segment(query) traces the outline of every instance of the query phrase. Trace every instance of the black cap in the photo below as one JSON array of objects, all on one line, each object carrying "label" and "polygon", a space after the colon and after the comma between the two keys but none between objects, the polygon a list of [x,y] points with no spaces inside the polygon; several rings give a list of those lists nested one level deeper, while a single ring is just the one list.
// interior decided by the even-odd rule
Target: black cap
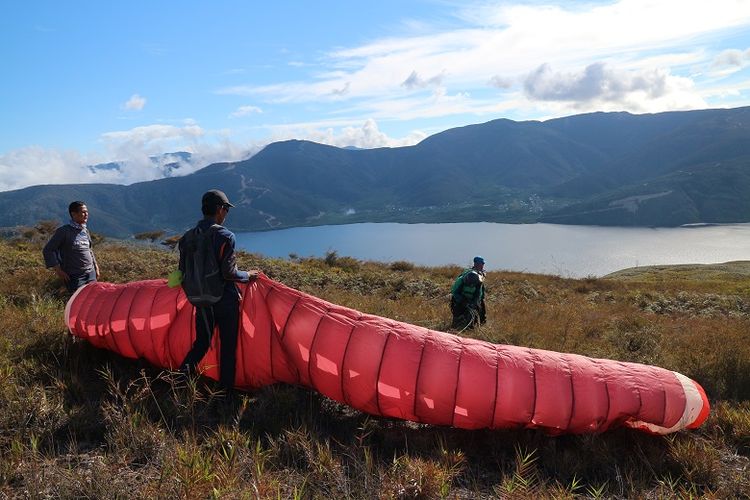
[{"label": "black cap", "polygon": [[234,205],[230,203],[225,193],[219,190],[213,189],[208,191],[203,195],[202,200],[202,204],[208,206],[223,206],[234,207]]}]

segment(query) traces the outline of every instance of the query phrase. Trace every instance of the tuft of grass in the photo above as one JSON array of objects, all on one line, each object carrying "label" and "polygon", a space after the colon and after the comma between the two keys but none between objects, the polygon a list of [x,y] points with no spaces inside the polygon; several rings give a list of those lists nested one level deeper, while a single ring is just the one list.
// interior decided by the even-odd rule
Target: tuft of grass
[{"label": "tuft of grass", "polygon": [[413,263],[406,261],[395,261],[390,264],[389,268],[393,271],[406,272],[412,271],[416,267]]},{"label": "tuft of grass", "polygon": [[354,258],[346,256],[339,256],[338,252],[334,250],[328,250],[323,260],[327,266],[338,268],[349,272],[358,270],[361,265],[360,261]]},{"label": "tuft of grass", "polygon": [[499,485],[495,487],[495,492],[500,496],[529,497],[535,495],[541,486],[537,468],[537,461],[536,450],[527,451],[517,447],[515,453],[514,469]]},{"label": "tuft of grass", "polygon": [[738,453],[743,456],[750,457],[750,401],[744,401],[737,403],[723,401],[713,407],[707,425],[715,431],[717,435],[721,438]]},{"label": "tuft of grass", "polygon": [[152,243],[161,238],[165,235],[165,231],[161,230],[155,230],[153,231],[148,231],[134,234],[133,237],[137,240],[147,240]]},{"label": "tuft of grass", "polygon": [[451,491],[454,478],[457,470],[440,462],[419,457],[414,457],[407,455],[402,455],[394,458],[391,468],[387,472],[381,487],[383,492],[390,497],[402,499],[433,498],[440,498],[448,496]]}]

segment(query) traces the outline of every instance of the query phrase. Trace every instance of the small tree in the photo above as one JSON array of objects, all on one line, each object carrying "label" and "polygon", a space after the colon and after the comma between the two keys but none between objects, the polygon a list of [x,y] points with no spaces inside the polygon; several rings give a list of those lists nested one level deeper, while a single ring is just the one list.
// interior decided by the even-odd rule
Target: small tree
[{"label": "small tree", "polygon": [[34,227],[37,231],[40,236],[48,236],[52,235],[60,224],[58,220],[40,220]]},{"label": "small tree", "polygon": [[148,231],[135,234],[134,238],[138,240],[148,240],[152,243],[159,239],[163,237],[166,231],[160,230],[155,230],[153,231]]},{"label": "small tree", "polygon": [[181,236],[179,235],[175,235],[167,238],[160,243],[163,245],[169,247],[169,248],[174,249],[177,245]]}]

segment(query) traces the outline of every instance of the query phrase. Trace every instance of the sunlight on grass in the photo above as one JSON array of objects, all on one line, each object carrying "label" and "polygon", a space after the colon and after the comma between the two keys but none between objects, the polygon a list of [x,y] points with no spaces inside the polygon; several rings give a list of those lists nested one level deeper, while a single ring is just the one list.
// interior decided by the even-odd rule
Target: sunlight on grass
[{"label": "sunlight on grass", "polygon": [[[0,313],[3,323],[0,349],[0,495],[12,497],[133,497],[231,498],[533,498],[690,497],[729,498],[750,496],[750,275],[733,270],[731,276],[712,273],[710,279],[669,269],[636,276],[576,280],[520,273],[490,272],[487,279],[488,324],[461,334],[490,341],[657,365],[682,372],[702,383],[714,407],[702,429],[662,439],[622,429],[599,435],[548,437],[538,431],[464,431],[368,416],[307,390],[284,385],[262,388],[225,406],[213,381],[198,377],[186,379],[90,346],[66,335],[62,314],[66,298],[58,281],[42,265],[39,242],[30,234],[26,241],[0,241]],[[401,261],[387,265],[361,261],[332,253],[323,258],[266,259],[254,254],[239,253],[241,268],[259,268],[276,280],[340,305],[438,330],[449,329],[448,291],[458,267],[425,268]],[[104,242],[96,246],[103,280],[115,282],[164,278],[176,266],[177,252],[157,245]]]}]

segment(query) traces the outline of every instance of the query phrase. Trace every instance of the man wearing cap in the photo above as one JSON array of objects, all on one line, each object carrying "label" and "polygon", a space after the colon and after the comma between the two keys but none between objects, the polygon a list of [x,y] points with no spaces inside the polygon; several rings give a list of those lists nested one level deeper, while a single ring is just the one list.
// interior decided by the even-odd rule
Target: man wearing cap
[{"label": "man wearing cap", "polygon": [[[204,218],[198,222],[196,227],[199,232],[212,231],[213,250],[220,266],[224,285],[223,293],[220,300],[212,306],[204,307],[196,307],[195,342],[180,366],[180,370],[185,373],[194,373],[197,366],[208,350],[215,325],[218,325],[220,340],[219,369],[219,384],[226,392],[227,396],[231,396],[235,378],[236,356],[237,337],[238,339],[240,292],[235,283],[248,281],[257,277],[258,271],[241,271],[237,269],[235,249],[235,237],[233,233],[222,226],[232,206],[224,192],[214,189],[205,193],[202,198],[202,211]],[[179,242],[180,257],[179,268],[184,274],[186,268],[186,251],[184,245],[188,230]]]},{"label": "man wearing cap", "polygon": [[484,284],[485,276],[484,267],[485,261],[480,255],[473,258],[473,267],[465,270],[456,279],[451,289],[451,300],[450,305],[453,318],[452,327],[461,329],[472,328],[476,325],[486,321],[486,312],[484,300]]},{"label": "man wearing cap", "polygon": [[88,208],[83,201],[73,201],[68,208],[71,219],[68,223],[58,228],[43,249],[43,256],[47,267],[53,269],[58,276],[63,280],[69,292],[73,292],[83,285],[98,279],[99,275],[99,268],[92,247],[92,241],[87,228],[87,223],[89,216]]}]

